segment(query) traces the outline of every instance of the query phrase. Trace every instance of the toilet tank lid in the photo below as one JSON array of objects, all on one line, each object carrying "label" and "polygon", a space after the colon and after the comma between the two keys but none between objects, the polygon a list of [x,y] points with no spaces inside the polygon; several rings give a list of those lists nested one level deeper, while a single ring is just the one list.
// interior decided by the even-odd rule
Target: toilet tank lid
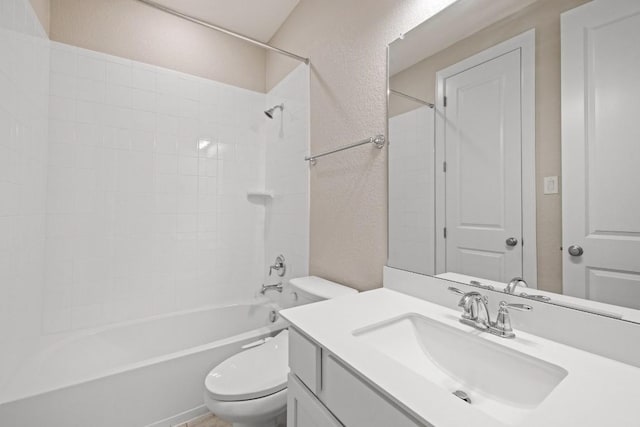
[{"label": "toilet tank lid", "polygon": [[343,285],[315,276],[305,277],[295,278],[290,280],[291,285],[308,294],[324,299],[330,299],[339,297],[358,293],[358,291]]}]

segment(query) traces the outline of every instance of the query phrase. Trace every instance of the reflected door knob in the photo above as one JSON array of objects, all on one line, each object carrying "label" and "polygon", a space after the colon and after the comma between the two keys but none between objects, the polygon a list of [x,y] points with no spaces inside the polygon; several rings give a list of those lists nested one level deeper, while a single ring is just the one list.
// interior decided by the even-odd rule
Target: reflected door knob
[{"label": "reflected door knob", "polygon": [[568,252],[571,256],[578,257],[582,255],[583,255],[584,251],[582,247],[578,245],[572,245],[568,247]]},{"label": "reflected door knob", "polygon": [[514,237],[509,237],[511,238],[507,238],[506,241],[507,246],[508,246],[512,247],[517,245],[518,243],[518,239]]}]

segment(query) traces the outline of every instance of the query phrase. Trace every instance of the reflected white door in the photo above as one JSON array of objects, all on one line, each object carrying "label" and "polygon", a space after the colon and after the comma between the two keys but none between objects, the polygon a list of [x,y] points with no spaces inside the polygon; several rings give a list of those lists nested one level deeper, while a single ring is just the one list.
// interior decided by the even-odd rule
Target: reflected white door
[{"label": "reflected white door", "polygon": [[[640,3],[636,0],[596,0],[562,15],[562,141],[563,195],[563,288],[565,294],[640,309],[640,51],[637,44],[640,39]],[[571,246],[574,255],[568,253]]]},{"label": "reflected white door", "polygon": [[446,271],[464,274],[504,282],[523,274],[522,255],[522,174],[521,75],[521,51],[516,49],[487,61],[447,78],[445,82],[446,105],[445,109],[446,213]]}]

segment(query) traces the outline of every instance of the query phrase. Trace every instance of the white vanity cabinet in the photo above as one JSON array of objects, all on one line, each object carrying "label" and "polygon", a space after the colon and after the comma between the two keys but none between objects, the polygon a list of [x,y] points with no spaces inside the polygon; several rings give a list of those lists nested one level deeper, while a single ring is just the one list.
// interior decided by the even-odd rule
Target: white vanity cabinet
[{"label": "white vanity cabinet", "polygon": [[368,384],[336,357],[296,329],[290,327],[289,342],[289,362],[291,370],[288,386],[288,426],[293,427],[339,426],[354,427],[414,427],[427,425],[419,422]]},{"label": "white vanity cabinet", "polygon": [[291,427],[341,427],[342,425],[318,399],[300,380],[295,374],[290,374],[288,381],[287,425]]}]

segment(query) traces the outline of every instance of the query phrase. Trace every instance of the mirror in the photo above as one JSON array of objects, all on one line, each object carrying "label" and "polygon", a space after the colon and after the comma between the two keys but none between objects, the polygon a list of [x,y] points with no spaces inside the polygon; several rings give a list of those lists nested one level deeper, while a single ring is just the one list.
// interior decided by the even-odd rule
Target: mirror
[{"label": "mirror", "polygon": [[523,278],[507,290],[515,295],[640,323],[640,127],[637,123],[640,116],[640,54],[635,43],[640,37],[640,3],[634,0],[459,0],[390,44],[388,55],[389,205],[389,266],[483,287],[501,293],[514,278]]}]

